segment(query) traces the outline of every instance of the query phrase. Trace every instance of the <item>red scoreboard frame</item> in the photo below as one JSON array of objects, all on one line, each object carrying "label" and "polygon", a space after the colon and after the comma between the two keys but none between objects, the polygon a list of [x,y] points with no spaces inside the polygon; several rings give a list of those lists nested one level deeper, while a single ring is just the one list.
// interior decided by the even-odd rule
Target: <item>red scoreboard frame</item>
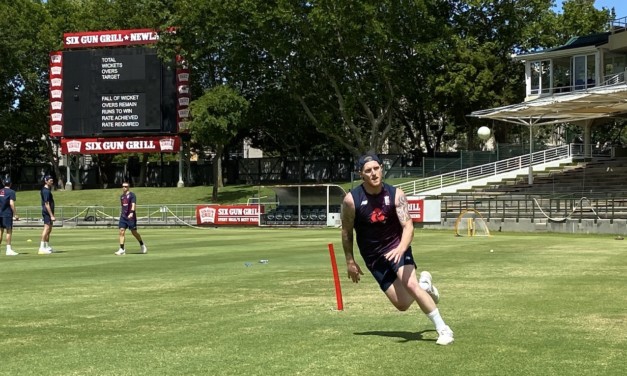
[{"label": "red scoreboard frame", "polygon": [[61,139],[61,153],[93,154],[131,152],[179,152],[181,142],[179,134],[187,131],[190,98],[189,87],[189,69],[178,55],[170,64],[159,61],[153,49],[146,46],[157,42],[160,38],[156,31],[148,29],[64,33],[64,51],[50,52],[50,136]]}]

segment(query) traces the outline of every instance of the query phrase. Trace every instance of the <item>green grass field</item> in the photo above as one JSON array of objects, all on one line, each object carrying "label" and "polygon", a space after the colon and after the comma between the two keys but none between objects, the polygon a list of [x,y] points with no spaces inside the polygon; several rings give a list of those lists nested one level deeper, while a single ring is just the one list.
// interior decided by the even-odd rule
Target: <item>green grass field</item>
[{"label": "green grass field", "polygon": [[[183,188],[169,187],[132,187],[131,190],[136,193],[138,200],[138,205],[198,204],[206,204],[211,202],[212,187],[201,186]],[[83,190],[57,190],[53,191],[56,206],[119,206],[119,198],[122,193],[121,186],[115,188]],[[257,196],[266,197],[275,195],[270,188],[239,185],[234,185],[221,188],[219,192],[219,203],[225,204],[238,203],[245,203],[248,198]],[[20,206],[40,206],[41,199],[39,189],[29,191],[17,191],[17,198],[18,212]]]},{"label": "green grass field", "polygon": [[[140,229],[150,251],[146,255],[138,254],[139,245],[129,237],[126,256],[116,257],[117,229],[54,229],[50,243],[61,252],[47,256],[36,255],[40,229],[15,229],[13,248],[24,254],[14,257],[0,256],[0,375],[325,375],[623,375],[627,369],[627,300],[626,287],[627,243],[605,236],[585,236],[554,234],[498,234],[491,238],[455,238],[451,232],[416,230],[414,253],[420,267],[431,271],[442,296],[439,309],[456,334],[456,343],[445,348],[435,345],[436,334],[430,322],[415,305],[409,312],[395,312],[369,274],[356,286],[347,279],[337,229],[192,229]],[[327,243],[335,243],[344,297],[344,311],[337,311]]]},{"label": "green grass field", "polygon": [[[130,189],[138,195],[138,205],[202,204],[211,203],[212,186],[195,186],[182,188],[172,187],[133,187]],[[56,206],[118,206],[121,193],[121,186],[105,189],[75,190],[54,190],[54,196]],[[218,204],[237,204],[246,203],[249,198],[262,197],[264,201],[274,201],[275,193],[269,185],[260,186],[242,185],[229,185],[219,189]],[[17,190],[17,206],[23,206],[40,206],[40,190],[21,191]],[[345,191],[349,190],[360,182],[349,183],[338,183]],[[386,181],[390,184],[397,184],[408,179],[390,179]]]}]

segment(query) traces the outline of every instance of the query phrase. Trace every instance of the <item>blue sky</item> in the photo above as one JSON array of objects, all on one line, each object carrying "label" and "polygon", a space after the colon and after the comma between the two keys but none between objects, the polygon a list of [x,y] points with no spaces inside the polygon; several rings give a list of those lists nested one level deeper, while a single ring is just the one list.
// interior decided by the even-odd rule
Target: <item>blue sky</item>
[{"label": "blue sky", "polygon": [[[601,9],[604,7],[609,9],[614,8],[616,12],[616,18],[623,18],[627,17],[627,1],[623,0],[595,0],[595,6],[597,9]],[[554,8],[556,11],[561,12],[563,0],[555,0],[556,6]]]},{"label": "blue sky", "polygon": [[619,18],[627,17],[627,1],[623,0],[595,0],[595,6],[598,10],[604,7],[610,9],[615,8],[616,13],[616,17]]}]

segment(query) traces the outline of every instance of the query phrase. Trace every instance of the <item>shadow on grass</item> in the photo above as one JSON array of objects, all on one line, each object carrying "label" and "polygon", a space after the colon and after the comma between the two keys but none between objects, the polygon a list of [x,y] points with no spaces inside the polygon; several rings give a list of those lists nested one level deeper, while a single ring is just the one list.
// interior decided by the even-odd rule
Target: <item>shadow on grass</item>
[{"label": "shadow on grass", "polygon": [[435,330],[424,330],[419,332],[395,331],[375,331],[359,332],[355,332],[354,335],[361,335],[365,336],[367,335],[371,336],[394,337],[402,339],[398,342],[423,341],[435,342],[437,339],[429,338],[423,338],[423,334],[430,332],[435,332]]},{"label": "shadow on grass", "polygon": [[[27,251],[16,251],[20,254],[17,256],[22,255],[29,255],[31,254],[41,256],[48,256],[53,254],[57,254],[67,253],[67,251],[62,251],[54,250],[54,252],[50,254],[39,254],[38,251],[31,252]],[[5,254],[0,254],[3,255]]]}]

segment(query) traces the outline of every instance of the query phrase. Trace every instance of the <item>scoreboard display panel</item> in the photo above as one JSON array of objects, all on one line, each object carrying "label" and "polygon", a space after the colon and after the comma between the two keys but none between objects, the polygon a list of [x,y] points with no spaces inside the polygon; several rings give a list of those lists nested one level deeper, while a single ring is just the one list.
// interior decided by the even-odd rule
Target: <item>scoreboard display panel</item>
[{"label": "scoreboard display panel", "polygon": [[63,137],[109,137],[142,135],[177,134],[177,120],[176,72],[174,58],[171,62],[163,63],[152,48],[135,46],[128,48],[107,48],[67,51],[62,52],[63,69]]}]

